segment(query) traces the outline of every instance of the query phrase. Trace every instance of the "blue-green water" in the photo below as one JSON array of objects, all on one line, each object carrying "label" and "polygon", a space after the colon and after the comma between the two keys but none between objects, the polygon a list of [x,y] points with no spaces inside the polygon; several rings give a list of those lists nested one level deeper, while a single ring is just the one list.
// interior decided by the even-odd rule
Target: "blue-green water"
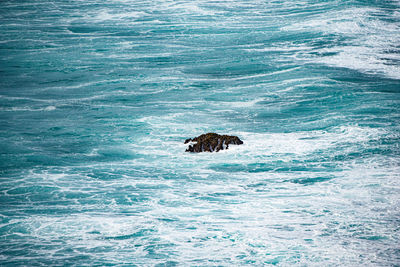
[{"label": "blue-green water", "polygon": [[[17,0],[0,2],[0,265],[46,265],[235,266],[247,265],[312,266],[388,266],[400,265],[400,123],[400,1],[311,1],[257,1],[168,0],[140,1]],[[217,153],[186,154],[184,140],[207,132],[238,135],[245,143]]]}]

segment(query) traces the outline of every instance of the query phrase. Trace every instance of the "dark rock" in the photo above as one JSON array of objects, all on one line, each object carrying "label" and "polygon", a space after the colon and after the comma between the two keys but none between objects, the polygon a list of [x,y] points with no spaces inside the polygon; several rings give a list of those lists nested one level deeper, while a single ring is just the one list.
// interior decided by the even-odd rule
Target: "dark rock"
[{"label": "dark rock", "polygon": [[189,143],[192,139],[188,138],[190,139],[186,139],[184,143],[185,144]]},{"label": "dark rock", "polygon": [[220,150],[228,149],[229,145],[232,144],[240,145],[244,143],[236,136],[221,135],[214,133],[207,133],[191,139],[190,138],[185,140],[185,144],[192,142],[197,142],[194,144],[189,146],[186,150],[186,152],[211,152],[215,151],[217,152]]}]

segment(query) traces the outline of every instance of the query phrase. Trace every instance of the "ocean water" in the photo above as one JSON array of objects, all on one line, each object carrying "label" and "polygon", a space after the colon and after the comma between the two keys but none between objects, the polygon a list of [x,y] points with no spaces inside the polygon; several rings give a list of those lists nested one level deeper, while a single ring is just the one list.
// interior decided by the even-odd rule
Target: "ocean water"
[{"label": "ocean water", "polygon": [[[0,266],[71,265],[188,266],[400,266],[400,2],[386,0],[279,0],[275,1],[215,0],[84,0],[2,0],[0,11]],[[238,135],[245,143],[217,153],[185,153],[184,140],[209,132]]]}]

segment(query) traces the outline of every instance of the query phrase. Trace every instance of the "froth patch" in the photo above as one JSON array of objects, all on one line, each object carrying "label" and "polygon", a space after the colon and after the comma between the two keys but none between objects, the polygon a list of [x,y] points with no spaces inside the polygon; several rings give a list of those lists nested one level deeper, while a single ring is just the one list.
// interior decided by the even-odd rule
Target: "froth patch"
[{"label": "froth patch", "polygon": [[336,127],[329,131],[294,132],[290,133],[272,133],[260,134],[243,132],[238,134],[238,135],[243,137],[244,142],[243,146],[235,147],[232,149],[238,153],[248,154],[254,156],[266,156],[276,154],[284,154],[305,155],[319,150],[323,151],[337,146],[341,146],[345,144],[362,144],[372,140],[377,140],[387,133],[385,130],[377,128],[363,127],[355,125],[353,126],[344,126]]}]

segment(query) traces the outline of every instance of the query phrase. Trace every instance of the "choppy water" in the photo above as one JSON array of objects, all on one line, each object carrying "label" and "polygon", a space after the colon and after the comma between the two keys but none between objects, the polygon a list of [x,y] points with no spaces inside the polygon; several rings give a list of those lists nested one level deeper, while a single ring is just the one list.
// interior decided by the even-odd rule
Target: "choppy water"
[{"label": "choppy water", "polygon": [[[173,0],[131,1],[130,0],[0,1],[0,265],[84,265],[233,266],[246,265],[315,266],[388,266],[400,264],[400,146],[400,1],[311,1],[251,1]],[[183,140],[207,132],[238,135],[245,143],[217,153],[186,154]]]}]

